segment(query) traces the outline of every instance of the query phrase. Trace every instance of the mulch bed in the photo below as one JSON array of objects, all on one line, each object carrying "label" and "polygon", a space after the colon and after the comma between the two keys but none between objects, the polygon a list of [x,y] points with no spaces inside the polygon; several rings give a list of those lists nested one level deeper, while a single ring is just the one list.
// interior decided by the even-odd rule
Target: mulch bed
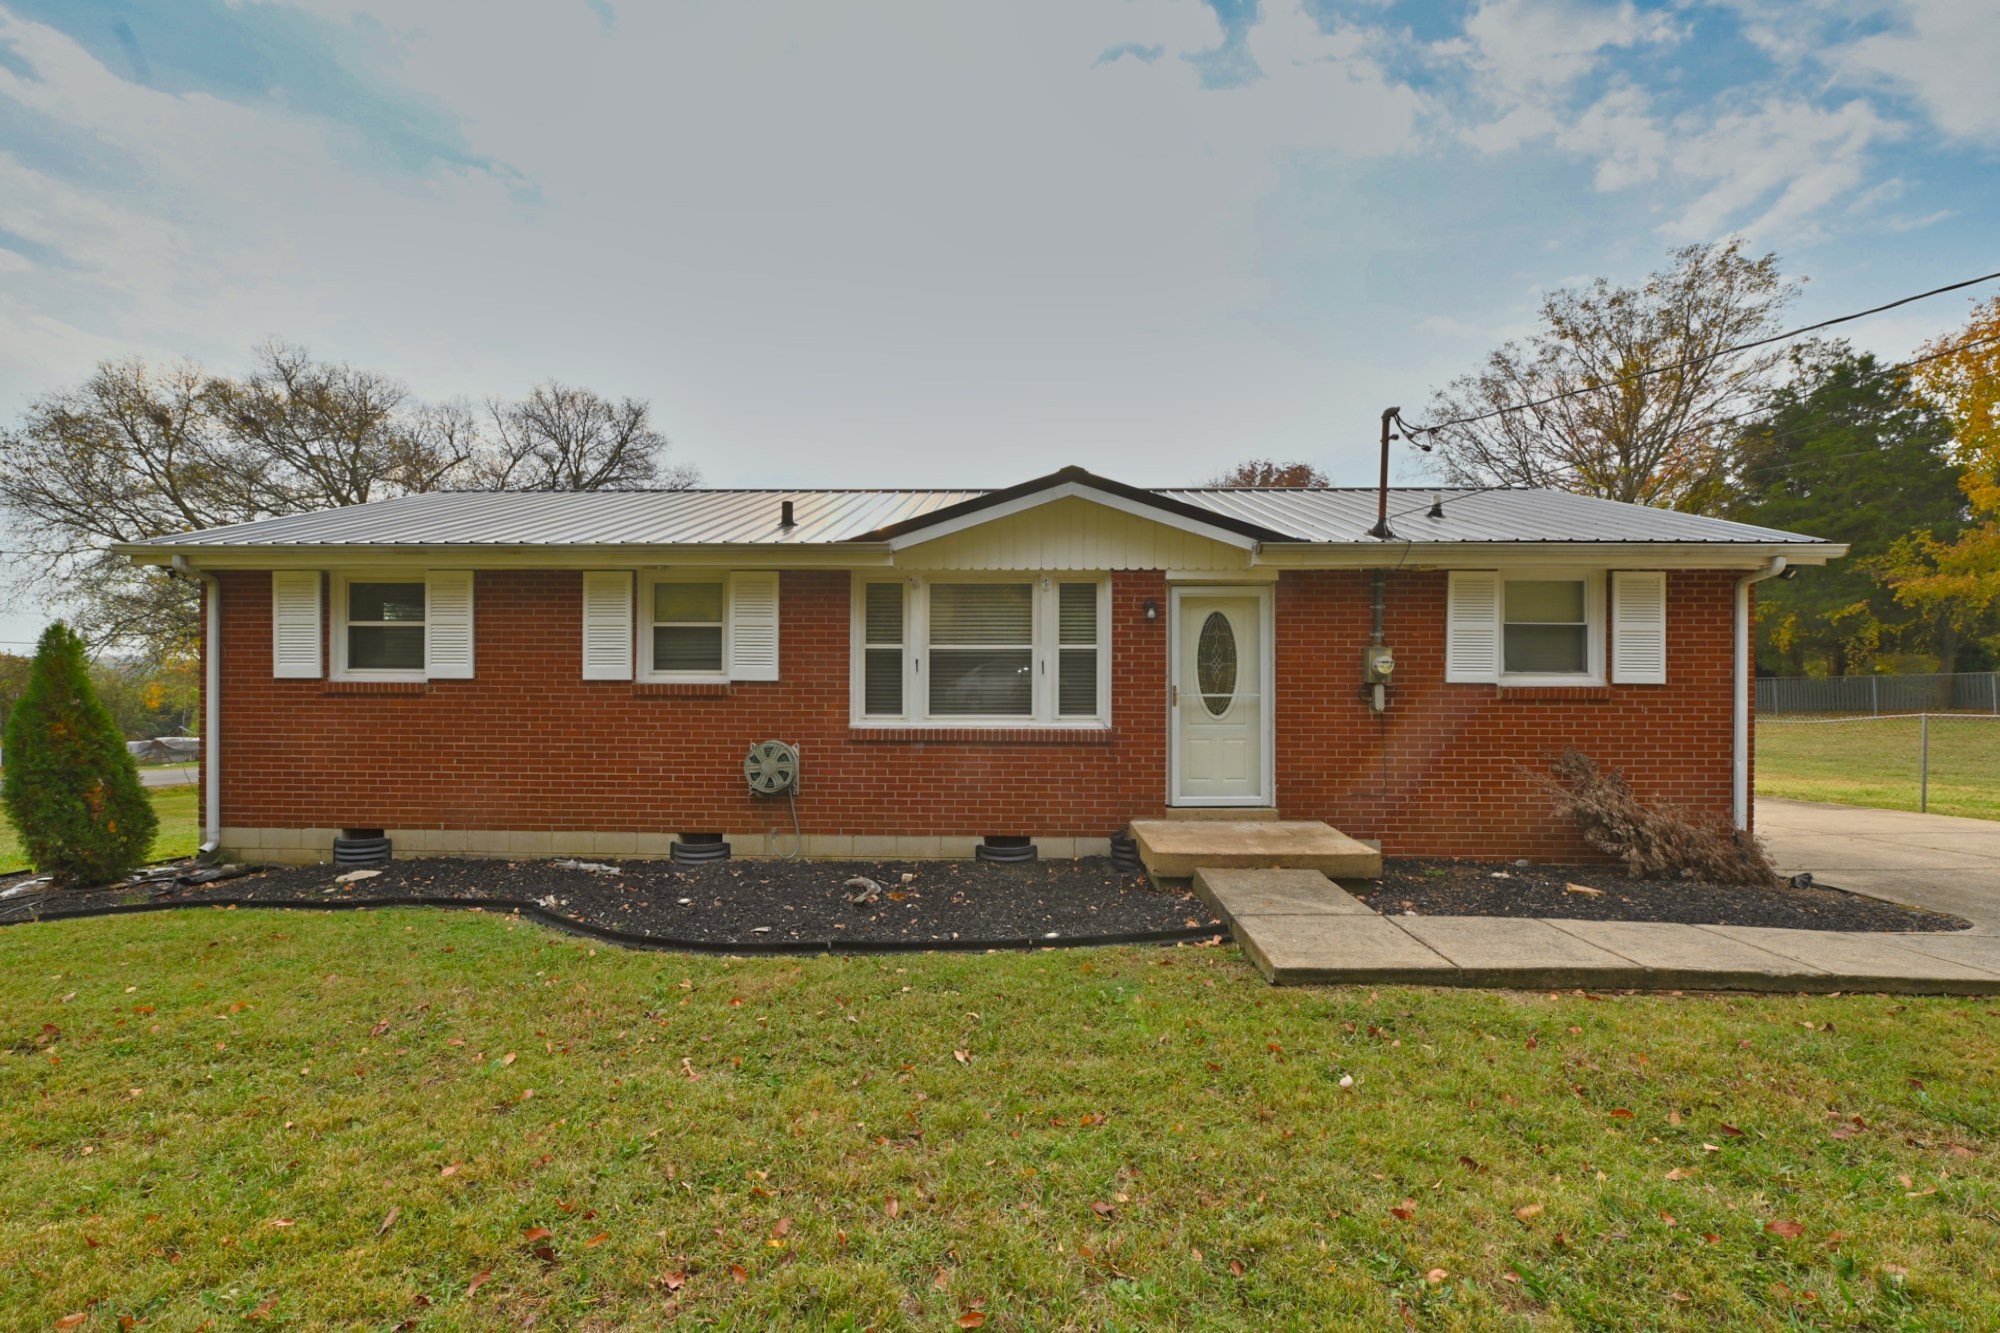
[{"label": "mulch bed", "polygon": [[[1963,930],[1971,924],[1958,917],[1874,899],[1823,886],[1765,889],[1631,878],[1603,865],[1572,866],[1420,859],[1388,859],[1381,881],[1343,880],[1341,886],[1384,915],[1535,917],[1902,933]],[[1569,891],[1570,883],[1605,891],[1601,897]]]},{"label": "mulch bed", "polygon": [[[567,919],[621,932],[710,944],[768,945],[826,941],[948,946],[985,941],[1057,941],[1223,927],[1185,886],[1157,889],[1143,877],[1121,877],[1106,857],[1009,866],[972,861],[840,862],[733,861],[694,866],[652,861],[615,862],[617,874],[563,867],[558,862],[436,858],[393,862],[374,877],[340,885],[331,866],[276,869],[196,887],[162,888],[137,885],[40,897],[40,912],[65,912],[151,901],[199,905],[206,901],[341,903],[416,897],[530,902]],[[861,875],[881,885],[880,897],[871,904],[849,903],[844,882]]]}]

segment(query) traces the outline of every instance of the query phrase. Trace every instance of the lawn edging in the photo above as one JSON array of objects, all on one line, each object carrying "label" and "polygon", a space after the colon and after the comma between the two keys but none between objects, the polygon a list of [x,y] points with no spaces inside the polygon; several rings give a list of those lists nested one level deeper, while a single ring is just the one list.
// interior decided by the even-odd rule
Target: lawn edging
[{"label": "lawn edging", "polygon": [[1027,937],[969,940],[790,940],[743,943],[640,934],[601,927],[550,911],[539,904],[517,900],[406,896],[323,902],[208,897],[199,901],[134,903],[30,913],[0,921],[0,927],[189,909],[244,909],[331,912],[403,907],[447,908],[527,918],[563,931],[636,950],[721,955],[909,954],[935,952],[982,952],[1183,943],[1234,936],[1225,926],[1179,927],[1156,931],[1118,932],[1083,936]]}]

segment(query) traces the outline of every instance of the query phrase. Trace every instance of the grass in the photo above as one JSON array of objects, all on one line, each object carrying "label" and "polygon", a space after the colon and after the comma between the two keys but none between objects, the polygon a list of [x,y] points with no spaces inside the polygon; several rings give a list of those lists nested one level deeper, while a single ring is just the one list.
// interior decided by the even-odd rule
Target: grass
[{"label": "grass", "polygon": [[[1920,721],[1914,717],[1858,717],[1832,720],[1759,718],[1756,739],[1756,794],[1912,811],[1920,807]],[[1982,715],[1933,715],[1930,720],[1929,812],[2000,820],[2000,719]]]},{"label": "grass", "polygon": [[208,910],[5,928],[0,942],[0,1324],[158,1328],[630,1329],[681,1321],[731,1328],[985,1328],[1978,1329],[2000,1302],[2000,1178],[1993,1169],[2000,1035],[1991,999],[1571,995],[1265,987],[1232,947],[753,961],[612,951],[489,914],[389,910],[333,916]]},{"label": "grass", "polygon": [[[151,854],[151,860],[159,861],[192,855],[199,846],[197,787],[191,785],[148,789],[159,824]],[[16,830],[0,810],[0,875],[31,869]]]}]

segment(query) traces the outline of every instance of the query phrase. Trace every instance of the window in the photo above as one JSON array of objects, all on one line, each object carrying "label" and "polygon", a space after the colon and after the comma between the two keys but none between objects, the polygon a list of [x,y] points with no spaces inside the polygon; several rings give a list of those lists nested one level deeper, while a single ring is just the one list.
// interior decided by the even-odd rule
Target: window
[{"label": "window", "polygon": [[1004,724],[1100,725],[1107,720],[1108,656],[1104,640],[1108,587],[1103,580],[1047,577],[982,579],[962,576],[925,583],[903,580],[863,581],[856,587],[854,713],[857,722],[974,722]]},{"label": "window", "polygon": [[1516,686],[1602,684],[1604,679],[1605,576],[1601,571],[1543,570],[1493,571],[1451,571],[1447,613],[1446,681],[1463,683],[1486,682]]},{"label": "window", "polygon": [[425,667],[426,590],[424,582],[372,582],[350,581],[346,586],[345,668],[352,674],[393,672],[422,674]]},{"label": "window", "polygon": [[721,579],[706,579],[697,581],[663,580],[652,583],[647,671],[650,676],[685,677],[721,677],[725,672],[727,623],[725,585]]},{"label": "window", "polygon": [[1504,585],[1504,629],[1503,672],[1510,675],[1587,674],[1590,668],[1587,583],[1580,579],[1508,579]]}]

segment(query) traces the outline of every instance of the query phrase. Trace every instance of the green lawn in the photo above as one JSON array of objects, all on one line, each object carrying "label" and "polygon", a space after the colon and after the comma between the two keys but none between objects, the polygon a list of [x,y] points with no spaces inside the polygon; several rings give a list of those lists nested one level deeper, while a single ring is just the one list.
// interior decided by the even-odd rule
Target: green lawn
[{"label": "green lawn", "polygon": [[[189,785],[148,789],[160,824],[152,850],[152,860],[163,860],[192,855],[199,846],[197,787]],[[0,875],[30,869],[16,831],[0,810]]]},{"label": "green lawn", "polygon": [[703,1326],[875,1328],[1058,1328],[1981,1329],[2000,1307],[1999,1026],[1990,1000],[1572,995],[1265,987],[1232,947],[758,961],[619,952],[485,914],[401,910],[322,916],[212,910],[0,929],[0,1325],[155,1328],[641,1329],[684,1318]]},{"label": "green lawn", "polygon": [[[1915,716],[1826,720],[1763,718],[1757,722],[1756,757],[1756,794],[1914,811],[1919,808],[1921,737]],[[1930,724],[1929,810],[1934,813],[2000,819],[2000,719],[1979,715],[1933,715]]]}]

